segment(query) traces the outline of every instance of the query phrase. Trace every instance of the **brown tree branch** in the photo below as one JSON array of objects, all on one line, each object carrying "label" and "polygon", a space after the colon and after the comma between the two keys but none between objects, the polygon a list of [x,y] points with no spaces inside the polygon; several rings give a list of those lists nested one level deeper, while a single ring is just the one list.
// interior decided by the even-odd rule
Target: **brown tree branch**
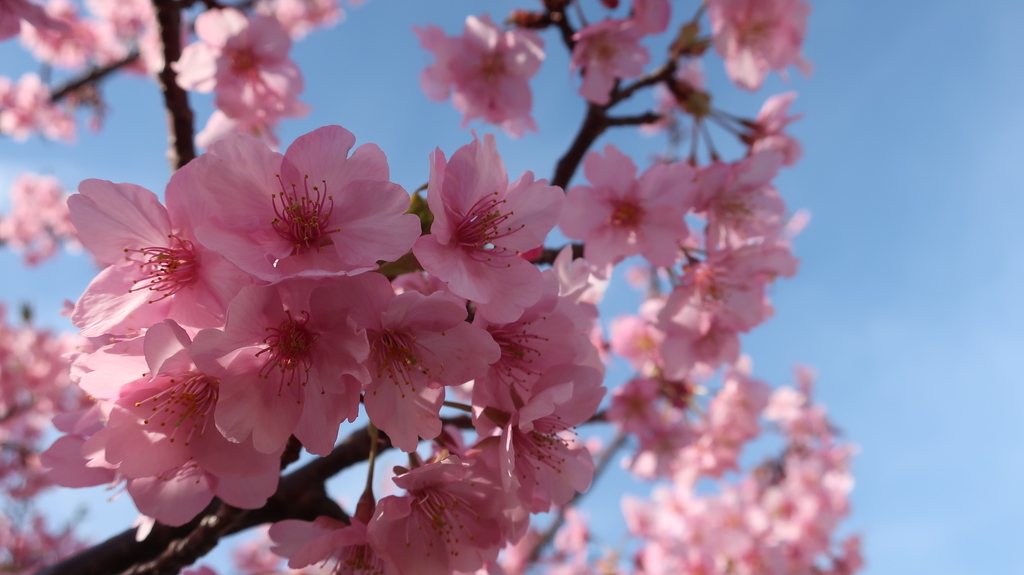
[{"label": "brown tree branch", "polygon": [[571,146],[558,162],[550,184],[565,189],[571,180],[579,164],[590,147],[605,130],[608,126],[605,113],[606,108],[588,102],[587,114]]},{"label": "brown tree branch", "polygon": [[244,511],[221,502],[217,513],[203,517],[198,526],[185,537],[173,542],[155,559],[146,563],[138,564],[126,571],[123,575],[177,575],[181,569],[190,565],[197,559],[208,553],[215,547],[219,540],[236,522]]},{"label": "brown tree branch", "polygon": [[127,55],[121,59],[106,65],[91,68],[88,72],[81,76],[68,81],[53,89],[50,96],[52,102],[57,102],[73,92],[85,86],[99,81],[114,72],[138,60],[140,56],[139,50],[133,50]]},{"label": "brown tree branch", "polygon": [[164,66],[158,76],[168,116],[169,130],[169,143],[168,158],[174,172],[196,157],[193,139],[193,126],[194,116],[188,102],[187,92],[176,84],[176,74],[171,65],[181,57],[181,9],[175,0],[153,0],[163,48]]},{"label": "brown tree branch", "polygon": [[633,116],[609,117],[606,118],[606,124],[609,126],[617,126],[638,125],[651,124],[657,122],[661,119],[661,115],[651,112],[646,112],[646,113]]},{"label": "brown tree branch", "polygon": [[677,65],[675,60],[670,59],[652,72],[625,86],[615,89],[610,97],[610,103],[607,105],[610,107],[630,97],[637,91],[643,88],[651,86],[671,78],[677,69]]},{"label": "brown tree branch", "polygon": [[[552,265],[559,254],[564,247],[562,248],[544,248],[541,254],[530,262],[536,265],[545,264]],[[584,245],[579,243],[572,243],[572,259],[578,259],[583,257]]]},{"label": "brown tree branch", "polygon": [[563,42],[571,54],[576,43],[574,38],[575,32],[567,18],[563,10],[548,11],[548,19],[559,29]]},{"label": "brown tree branch", "polygon": [[[590,146],[600,137],[607,128],[615,126],[636,125],[655,122],[658,118],[652,113],[626,117],[607,117],[607,111],[621,102],[626,100],[642,89],[670,80],[677,69],[677,62],[680,57],[702,53],[707,46],[707,41],[696,37],[699,27],[695,29],[691,24],[681,27],[669,50],[667,60],[656,69],[629,84],[623,85],[621,81],[617,80],[612,90],[607,104],[599,105],[588,103],[587,113],[574,141],[558,163],[551,183],[565,189]],[[567,4],[562,0],[546,0],[551,11],[551,2],[555,2],[562,10]],[[566,43],[571,50],[573,44]],[[566,33],[563,28],[563,38]]]}]

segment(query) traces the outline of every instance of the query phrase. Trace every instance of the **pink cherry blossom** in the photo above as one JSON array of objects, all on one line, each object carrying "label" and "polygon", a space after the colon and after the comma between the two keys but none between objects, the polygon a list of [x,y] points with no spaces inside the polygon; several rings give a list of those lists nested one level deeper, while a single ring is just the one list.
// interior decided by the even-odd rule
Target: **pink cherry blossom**
[{"label": "pink cherry blossom", "polygon": [[728,320],[705,309],[697,302],[691,299],[678,308],[674,307],[681,302],[677,299],[672,302],[675,312],[670,316],[664,316],[660,324],[664,332],[660,348],[661,356],[664,357],[663,373],[668,379],[679,380],[686,378],[695,367],[702,367],[708,370],[717,369],[721,364],[734,362],[739,358],[740,346],[737,328],[729,328]]},{"label": "pink cherry blossom", "polygon": [[690,424],[677,419],[670,419],[663,416],[651,421],[644,422],[648,425],[640,439],[639,449],[625,462],[631,472],[638,477],[645,479],[652,479],[670,476],[677,466],[680,452],[693,443],[695,435]]},{"label": "pink cherry blossom", "polygon": [[182,88],[202,92],[216,91],[215,105],[231,117],[247,117],[253,110],[272,107],[294,100],[304,87],[301,73],[288,55],[291,45],[291,40],[279,21],[271,16],[255,15],[249,20],[244,13],[232,8],[205,11],[196,18],[195,27],[199,40],[185,47],[178,62],[171,64],[177,73],[177,82]]},{"label": "pink cherry blossom", "polygon": [[155,18],[152,3],[141,0],[86,0],[85,4],[91,12],[113,27],[117,36],[123,39],[134,39],[144,34],[156,26]]},{"label": "pink cherry blossom", "polygon": [[654,164],[637,179],[637,167],[630,158],[609,143],[602,154],[593,151],[584,159],[584,171],[591,185],[573,187],[567,192],[566,207],[559,224],[567,238],[585,240],[584,257],[597,268],[616,263],[630,256],[641,254],[655,266],[672,266],[679,256],[678,245],[689,235],[683,216],[689,208],[696,188],[693,182],[696,174],[692,167],[684,163]]},{"label": "pink cherry blossom", "polygon": [[791,123],[802,118],[803,114],[789,115],[789,109],[797,95],[794,91],[773,96],[766,100],[757,117],[756,128],[752,143],[751,152],[755,154],[762,151],[773,151],[781,153],[783,157],[782,164],[788,166],[795,164],[802,157],[802,147],[798,141],[784,132],[785,128]]},{"label": "pink cherry blossom", "polygon": [[315,28],[332,26],[344,18],[344,12],[340,9],[338,0],[269,0],[257,4],[257,12],[276,18],[293,39],[298,40],[303,38]]},{"label": "pink cherry blossom", "polygon": [[610,343],[612,351],[629,361],[638,372],[650,376],[663,367],[663,363],[660,349],[666,335],[656,325],[657,316],[665,302],[660,298],[655,298],[646,301],[641,307],[641,316],[621,316],[613,320],[610,327]]},{"label": "pink cherry blossom", "polygon": [[322,515],[313,522],[294,520],[276,522],[270,529],[269,534],[274,543],[273,551],[279,555],[289,558],[288,565],[292,570],[317,565],[332,565],[332,573],[339,575],[384,575],[386,569],[384,561],[367,541],[367,527],[365,522],[354,516],[348,524]]},{"label": "pink cherry blossom", "polygon": [[70,212],[82,242],[99,261],[109,265],[93,281],[76,304],[72,319],[87,338],[104,334],[122,334],[141,330],[163,319],[171,318],[184,325],[198,328],[222,325],[227,304],[238,290],[252,281],[247,275],[196,240],[192,230],[210,207],[200,196],[195,178],[195,164],[191,164],[173,174],[166,190],[167,208],[161,205],[155,194],[139,186],[87,179],[79,187],[80,193],[68,199]]},{"label": "pink cherry blossom", "polygon": [[490,477],[479,472],[479,466],[471,466],[453,455],[410,471],[394,478],[394,483],[407,491],[406,495],[386,497],[380,501],[368,528],[368,541],[397,575],[448,575],[454,571],[472,572],[481,567],[485,561],[493,561],[503,545],[501,513],[507,504],[500,487]]},{"label": "pink cherry blossom", "polygon": [[[256,452],[251,441],[232,443],[222,436],[215,426],[215,410],[219,396],[219,381],[197,370],[190,356],[192,342],[185,330],[169,319],[150,328],[145,335],[144,346],[145,357],[126,355],[113,355],[106,361],[122,363],[121,373],[135,367],[135,373],[147,372],[143,378],[125,382],[110,410],[106,426],[87,441],[84,449],[96,452],[103,449],[103,460],[117,466],[119,473],[129,478],[154,476],[192,460],[205,471],[222,478],[261,476],[279,470],[279,456]],[[106,379],[114,377],[114,370],[104,369],[100,371]]]},{"label": "pink cherry blossom", "polygon": [[370,378],[362,362],[369,352],[364,328],[357,329],[348,316],[333,313],[336,303],[330,291],[314,290],[310,295],[310,284],[289,283],[278,286],[243,288],[229,306],[224,330],[204,329],[197,335],[192,349],[195,363],[203,372],[219,379],[219,397],[216,414],[217,428],[232,441],[243,441],[251,435],[256,449],[264,453],[272,453],[282,448],[290,435],[295,434],[309,452],[325,455],[332,449],[341,421],[356,419],[360,386]]},{"label": "pink cherry blossom", "polygon": [[[797,262],[786,246],[769,244],[752,244],[735,250],[711,251],[704,262],[693,264],[669,297],[659,316],[663,329],[668,329],[668,324],[675,323],[691,326],[699,326],[700,333],[706,333],[712,320],[719,319],[724,327],[738,331],[747,331],[771,315],[772,309],[765,295],[766,286],[779,276],[789,277],[795,274]],[[707,317],[687,317],[701,311],[712,313]],[[695,311],[689,311],[686,306],[693,306]]]},{"label": "pink cherry blossom", "polygon": [[[533,387],[542,376],[554,367],[564,364],[585,365],[603,370],[595,348],[589,337],[591,318],[579,304],[559,295],[557,277],[548,270],[543,277],[542,297],[516,320],[508,323],[491,322],[478,314],[473,323],[485,329],[501,349],[501,357],[491,365],[487,373],[477,378],[473,387],[473,404],[479,406],[485,405],[508,406],[531,396]],[[493,428],[494,423],[477,418],[476,425],[484,434]]]},{"label": "pink cherry blossom", "polygon": [[579,93],[594,104],[605,105],[610,101],[610,93],[616,79],[630,78],[642,75],[644,66],[650,62],[650,53],[638,43],[648,28],[634,20],[608,20],[585,27],[573,36],[576,42],[572,55],[572,69],[583,69],[584,77]]},{"label": "pink cherry blossom", "polygon": [[208,473],[192,461],[154,476],[131,479],[127,481],[127,490],[140,512],[170,526],[183,525],[200,513],[216,496],[229,505],[246,509],[256,509],[262,507],[277,488],[279,473],[277,469],[259,476],[244,478],[220,478]]},{"label": "pink cherry blossom", "polygon": [[332,307],[317,312],[351,317],[354,323],[365,330],[371,348],[367,363],[371,376],[364,399],[367,414],[377,427],[387,433],[394,445],[408,452],[415,451],[419,438],[434,439],[441,431],[441,421],[438,415],[445,394],[442,385],[460,385],[486,373],[489,366],[500,358],[500,349],[485,330],[465,322],[467,313],[464,303],[440,291],[428,296],[412,291],[396,296],[386,278],[378,274],[364,274],[354,278],[338,281],[322,288],[324,301],[332,302]]},{"label": "pink cherry blossom", "polygon": [[669,0],[633,0],[632,7],[633,9],[632,18],[643,31],[647,34],[659,34],[663,32],[667,29],[671,16],[671,8]]},{"label": "pink cherry blossom", "polygon": [[356,138],[341,126],[326,126],[295,139],[283,156],[271,151],[265,144],[249,136],[233,134],[215,143],[197,160],[196,177],[213,206],[195,232],[201,242],[258,279],[274,282],[290,277],[318,277],[353,274],[376,269],[378,260],[393,261],[406,254],[421,231],[417,217],[406,213],[410,196],[398,185],[389,180],[389,167],[383,152],[374,144],[363,144],[349,156]]},{"label": "pink cherry blossom", "polygon": [[610,282],[607,278],[601,278],[592,273],[590,265],[582,258],[573,259],[573,246],[567,245],[558,254],[552,264],[552,271],[557,279],[559,287],[558,295],[578,304],[587,309],[594,319],[598,316],[596,305],[602,301],[606,290]]},{"label": "pink cherry blossom", "polygon": [[423,271],[418,271],[410,273],[403,274],[395,278],[392,282],[392,286],[396,294],[414,291],[427,295],[439,292],[444,292],[450,296],[459,299],[464,306],[466,302],[465,298],[460,298],[449,292],[447,283],[428,273]]},{"label": "pink cherry blossom", "polygon": [[657,406],[657,400],[660,395],[660,387],[657,381],[647,378],[635,378],[614,390],[612,397],[612,402],[607,413],[607,418],[616,423],[628,432],[638,435],[645,435],[662,417],[661,413]]},{"label": "pink cherry blossom", "polygon": [[437,62],[421,73],[421,85],[429,98],[442,102],[452,95],[455,108],[464,114],[463,126],[476,117],[500,126],[513,137],[521,136],[526,130],[537,131],[537,127],[531,115],[532,97],[528,82],[537,72],[544,58],[543,41],[534,32],[524,29],[502,30],[485,15],[479,18],[468,15],[462,36],[448,37],[439,27],[414,28],[422,46],[436,56]]},{"label": "pink cherry blossom", "polygon": [[303,116],[309,112],[310,107],[296,100],[291,100],[278,107],[270,107],[253,110],[248,114],[242,117],[231,117],[222,110],[215,110],[211,115],[205,127],[196,136],[196,144],[207,149],[215,142],[233,133],[240,133],[247,134],[261,140],[273,150],[278,149],[280,143],[275,133],[276,125],[284,118],[294,118]]},{"label": "pink cherry blossom", "polygon": [[701,474],[719,478],[725,471],[737,469],[739,453],[743,446],[757,436],[760,431],[758,420],[761,412],[768,403],[770,390],[766,384],[751,377],[749,360],[743,359],[725,374],[723,387],[711,401],[704,419],[697,427],[698,438],[681,453],[678,468],[685,477],[696,477]]},{"label": "pink cherry blossom", "polygon": [[[145,0],[86,0],[85,4],[91,12],[101,18],[101,29],[105,29],[121,43],[136,46],[140,54],[139,60],[126,66],[126,70],[148,75],[156,75],[164,66],[163,46],[160,36],[152,2]],[[187,43],[187,38],[183,29],[182,44]]]},{"label": "pink cherry blossom", "polygon": [[564,364],[547,370],[527,393],[516,393],[510,398],[497,397],[491,404],[474,404],[490,422],[482,428],[495,424],[503,428],[501,467],[503,486],[507,492],[518,492],[518,498],[532,513],[545,512],[553,505],[565,505],[576,493],[588,490],[594,471],[594,465],[589,450],[581,445],[571,447],[561,434],[586,421],[596,410],[606,391],[601,385],[603,373],[592,368],[569,364]]},{"label": "pink cherry blossom", "polygon": [[39,76],[33,73],[25,73],[16,84],[4,77],[0,77],[0,133],[11,136],[18,141],[24,141],[34,132],[39,132],[49,139],[71,141],[75,138],[75,122],[70,113],[62,107],[51,103],[49,88],[43,84]]},{"label": "pink cherry blossom", "polygon": [[784,228],[785,204],[771,182],[776,176],[783,161],[782,153],[772,151],[761,151],[732,165],[716,163],[703,168],[698,175],[698,189],[696,210],[706,214],[708,220],[707,231],[707,244],[711,247],[717,247],[722,244],[741,245],[754,238],[775,236]]},{"label": "pink cherry blossom", "polygon": [[451,291],[476,303],[479,314],[491,321],[512,322],[522,315],[524,309],[540,299],[542,281],[540,271],[516,254],[539,246],[557,221],[564,200],[560,188],[547,185],[547,180],[534,181],[532,172],[526,172],[516,181],[510,184],[493,136],[486,135],[482,144],[478,139],[458,149],[448,163],[439,148],[432,154],[427,204],[435,217],[430,234],[417,239],[413,252],[425,270],[447,282]]},{"label": "pink cherry blossom", "polygon": [[37,59],[57,67],[72,69],[81,68],[93,59],[102,63],[112,61],[123,56],[126,52],[125,48],[116,42],[110,29],[99,26],[96,22],[80,19],[77,5],[65,0],[49,0],[46,6],[46,11],[49,17],[63,24],[59,29],[48,25],[37,27],[26,21],[22,28],[21,40]]},{"label": "pink cherry blossom", "polygon": [[714,43],[717,51],[725,60],[728,75],[738,86],[752,91],[758,89],[770,70],[783,70],[790,65],[796,65],[805,74],[810,73],[811,65],[803,57],[800,51],[806,31],[806,22],[811,6],[802,0],[711,0],[708,4],[708,12],[712,26]]}]

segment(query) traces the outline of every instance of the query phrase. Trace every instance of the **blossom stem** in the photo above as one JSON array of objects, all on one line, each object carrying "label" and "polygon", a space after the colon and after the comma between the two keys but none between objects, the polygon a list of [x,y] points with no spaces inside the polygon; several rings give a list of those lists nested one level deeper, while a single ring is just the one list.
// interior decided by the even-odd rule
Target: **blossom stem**
[{"label": "blossom stem", "polygon": [[372,422],[367,425],[367,432],[370,438],[370,448],[368,456],[368,470],[365,491],[372,493],[372,488],[375,466],[375,462],[378,449],[379,430]]},{"label": "blossom stem", "polygon": [[50,97],[52,102],[57,102],[79,89],[85,86],[99,81],[114,72],[136,61],[140,56],[139,50],[133,50],[128,54],[119,60],[104,66],[93,67],[86,73],[79,77],[64,83],[52,90]]}]

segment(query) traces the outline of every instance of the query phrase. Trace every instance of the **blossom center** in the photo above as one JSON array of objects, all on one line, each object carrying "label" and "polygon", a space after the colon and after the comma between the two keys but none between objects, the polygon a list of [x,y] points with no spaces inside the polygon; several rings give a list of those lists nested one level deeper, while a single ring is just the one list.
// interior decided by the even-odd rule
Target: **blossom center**
[{"label": "blossom center", "polygon": [[198,277],[198,263],[192,242],[170,234],[170,247],[150,247],[139,250],[124,249],[126,254],[137,253],[145,259],[138,266],[141,276],[133,280],[133,286],[128,292],[147,290],[157,292],[156,297],[147,303],[153,303],[173,295],[185,287],[192,284]]},{"label": "blossom center", "polygon": [[771,20],[762,18],[749,21],[738,27],[739,43],[742,45],[754,45],[759,44],[770,38],[774,25]]},{"label": "blossom center", "polygon": [[299,190],[296,184],[286,185],[278,177],[282,193],[271,195],[275,217],[270,223],[279,236],[289,241],[293,246],[293,253],[304,253],[313,249],[320,250],[330,244],[328,234],[339,232],[340,228],[328,229],[334,205],[333,197],[327,193],[327,181],[322,181],[322,186],[309,186],[308,175],[303,179],[303,189]]},{"label": "blossom center", "polygon": [[639,227],[645,214],[645,211],[636,200],[625,199],[627,200],[612,200],[612,212],[607,221],[614,227],[622,229],[635,230]]},{"label": "blossom center", "polygon": [[532,345],[536,342],[546,342],[550,340],[530,332],[526,327],[529,323],[519,324],[497,327],[488,330],[495,342],[499,345],[501,352],[501,358],[491,367],[501,379],[511,387],[518,386],[523,389],[527,389],[530,383],[540,374],[532,369],[533,362],[542,356],[541,352]]},{"label": "blossom center", "polygon": [[[547,428],[547,433],[536,429],[526,434],[516,429],[515,436],[517,451],[539,463],[549,467],[557,473],[560,473],[566,459],[564,455],[569,443],[558,435],[558,431],[564,431],[565,427],[554,421],[553,417],[549,416],[535,422],[535,426],[539,424]],[[520,471],[522,477],[526,479],[526,474]],[[540,470],[536,466],[532,466],[536,470]]]},{"label": "blossom center", "polygon": [[[499,192],[494,192],[478,200],[463,218],[456,232],[456,237],[459,244],[468,248],[474,248],[491,252],[497,248],[495,242],[516,232],[524,227],[524,225],[514,226],[507,225],[508,220],[514,215],[514,211],[503,212],[507,200],[499,197]],[[503,253],[507,248],[499,248]]]},{"label": "blossom center", "polygon": [[[281,387],[290,386],[294,383],[304,386],[308,383],[310,370],[312,365],[312,351],[319,337],[306,327],[309,317],[308,312],[302,312],[298,318],[293,318],[290,312],[286,312],[289,317],[277,327],[269,327],[265,328],[269,335],[261,342],[267,346],[257,353],[257,357],[267,353],[268,358],[258,374],[267,380],[275,369],[279,371]],[[277,394],[281,394],[280,386]]]},{"label": "blossom center", "polygon": [[[429,368],[421,368],[417,366],[422,362],[415,352],[415,338],[407,334],[388,329],[377,337],[371,349],[371,353],[377,353],[377,378],[387,377],[396,385],[409,385],[411,392],[416,392],[415,373],[429,374]],[[401,397],[405,398],[405,390],[401,390]]]},{"label": "blossom center", "polygon": [[606,32],[593,39],[592,53],[597,60],[604,63],[610,63],[616,56],[618,51],[613,41]]},{"label": "blossom center", "polygon": [[351,545],[343,548],[339,555],[338,562],[333,573],[339,575],[384,575],[384,563],[368,545]]},{"label": "blossom center", "polygon": [[465,522],[459,517],[466,512],[471,518],[475,515],[470,504],[446,490],[429,488],[418,492],[415,504],[422,517],[437,537],[445,541],[450,545],[458,545],[462,536],[466,536],[468,540],[473,540],[473,535],[466,531]]},{"label": "blossom center", "polygon": [[701,300],[705,303],[711,303],[723,301],[726,295],[726,290],[733,287],[719,268],[704,264],[700,264],[694,271],[694,282]]},{"label": "blossom center", "polygon": [[155,430],[168,435],[170,443],[180,439],[187,447],[193,438],[203,436],[207,426],[212,420],[206,416],[211,412],[218,398],[218,382],[200,373],[191,373],[170,379],[171,386],[147,399],[135,403],[136,407],[149,409],[151,413],[143,420],[143,424],[155,426]]},{"label": "blossom center", "polygon": [[246,76],[254,74],[257,70],[259,59],[251,48],[245,47],[230,51],[228,58],[231,71],[233,75],[242,76]]},{"label": "blossom center", "polygon": [[492,52],[482,57],[480,67],[480,73],[486,82],[493,83],[506,73],[504,58],[503,54],[499,52]]}]

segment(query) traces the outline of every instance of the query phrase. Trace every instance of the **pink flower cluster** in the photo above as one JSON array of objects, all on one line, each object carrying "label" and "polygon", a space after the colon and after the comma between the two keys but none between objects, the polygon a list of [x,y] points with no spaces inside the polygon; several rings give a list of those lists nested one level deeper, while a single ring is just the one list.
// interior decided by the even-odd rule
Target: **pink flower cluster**
[{"label": "pink flower cluster", "polygon": [[[396,447],[413,454],[422,439],[438,439],[446,451],[393,479],[406,494],[387,496],[346,525],[321,518],[315,525],[290,520],[270,532],[296,568],[328,559],[361,561],[399,573],[470,572],[494,560],[505,543],[520,539],[531,515],[563,504],[588,487],[595,469],[588,450],[570,440],[571,429],[592,417],[605,393],[602,364],[590,339],[595,312],[583,299],[588,290],[587,269],[565,267],[540,272],[518,254],[538,248],[559,217],[564,193],[527,173],[510,183],[492,136],[459,148],[448,160],[439,149],[432,154],[428,200],[434,216],[431,233],[423,236],[406,191],[389,180],[388,164],[380,149],[369,143],[352,150],[356,139],[340,126],[329,126],[300,137],[281,155],[247,135],[228,136],[172,176],[162,205],[153,193],[138,186],[87,179],[68,203],[80,240],[105,267],[75,305],[71,318],[97,348],[75,360],[77,384],[98,402],[91,410],[68,416],[59,426],[67,433],[44,455],[54,481],[75,486],[123,480],[142,513],[172,526],[187,522],[216,496],[237,507],[259,508],[276,489],[280,455],[292,435],[310,452],[325,456],[333,448],[341,423],[355,420],[362,404],[370,420]],[[440,411],[448,388],[472,382],[472,412],[479,439],[468,447],[442,434]],[[394,262],[411,251],[441,289],[399,289],[376,270],[379,262]],[[467,299],[476,315],[468,322]]]},{"label": "pink flower cluster", "polygon": [[[586,174],[596,184],[571,188],[568,201],[575,209],[564,211],[561,227],[568,237],[586,240],[585,254],[589,261],[614,263],[630,255],[644,255],[652,265],[670,267],[683,262],[668,295],[650,299],[642,316],[622,319],[613,324],[612,347],[646,376],[684,382],[739,359],[739,336],[771,317],[772,309],[766,296],[769,285],[778,277],[790,277],[796,272],[797,260],[791,255],[784,203],[771,183],[783,162],[782,154],[764,150],[733,164],[717,162],[695,171],[682,163],[652,166],[638,181],[630,161],[609,146],[604,159],[594,152],[585,161]],[[668,208],[658,203],[645,188],[678,195]],[[692,221],[701,219],[706,223],[702,237],[688,232],[683,215]],[[655,174],[675,169],[680,176],[655,178]],[[658,246],[662,253],[646,252],[645,241]]]},{"label": "pink flower cluster", "polygon": [[16,83],[7,78],[0,76],[0,133],[10,136],[19,141],[25,141],[32,133],[39,132],[49,139],[71,141],[75,136],[75,122],[69,111],[51,102],[50,91],[37,74],[27,72]]},{"label": "pink flower cluster", "polygon": [[48,16],[62,25],[58,27],[52,25],[37,27],[28,22],[23,23],[21,31],[21,41],[33,54],[39,60],[58,68],[71,69],[79,69],[90,63],[106,64],[124,56],[128,51],[127,45],[119,41],[116,29],[108,21],[85,19],[80,16],[78,6],[68,0],[49,0],[45,8]]},{"label": "pink flower cluster", "polygon": [[[848,497],[854,483],[849,469],[853,448],[836,441],[822,406],[812,403],[806,378],[802,392],[785,386],[768,396],[766,387],[757,391],[757,400],[723,400],[706,417],[709,427],[697,442],[706,444],[711,450],[734,449],[736,441],[755,437],[759,415],[778,425],[783,431],[785,446],[781,456],[767,461],[736,483],[721,485],[717,493],[698,492],[693,474],[677,475],[670,485],[657,488],[648,503],[631,497],[622,502],[630,532],[639,542],[632,572],[638,575],[664,575],[680,573],[737,573],[780,574],[812,572],[833,575],[850,575],[861,568],[860,541],[855,535],[836,543],[834,533],[840,521],[849,513]],[[744,438],[712,430],[732,418],[734,430],[748,430]],[[740,389],[728,386],[721,392],[735,398]],[[706,469],[717,478],[718,470]]]},{"label": "pink flower cluster", "polygon": [[[241,8],[211,2],[192,11],[195,39],[171,65],[179,88],[212,94],[216,110],[196,140],[206,151],[173,174],[162,197],[134,184],[86,179],[64,209],[56,180],[24,177],[15,184],[13,213],[0,220],[0,239],[38,260],[54,251],[57,240],[76,237],[103,267],[68,313],[82,335],[70,369],[56,357],[71,345],[29,328],[0,330],[0,488],[21,499],[52,483],[75,487],[121,483],[143,515],[139,524],[185,525],[215,499],[240,509],[260,509],[277,490],[283,465],[298,445],[314,455],[331,455],[341,431],[365,416],[373,445],[403,450],[409,461],[374,495],[376,450],[370,452],[368,486],[349,520],[279,521],[266,532],[277,557],[250,548],[238,558],[241,573],[279,573],[280,557],[304,573],[381,575],[520,574],[539,566],[554,574],[791,573],[851,574],[862,566],[856,537],[835,545],[833,533],[849,509],[851,447],[836,440],[824,409],[811,401],[811,377],[802,371],[800,388],[775,391],[754,377],[739,338],[772,316],[769,288],[797,271],[789,242],[807,218],[789,216],[772,180],[800,158],[800,144],[786,133],[793,93],[770,98],[754,122],[712,109],[696,59],[714,42],[735,82],[756,90],[770,71],[806,65],[800,53],[808,7],[802,0],[708,0],[672,43],[664,74],[633,82],[652,60],[643,38],[667,31],[673,13],[668,0],[601,0],[610,17],[589,25],[582,5],[546,0],[543,12],[516,11],[507,30],[487,17],[467,17],[461,37],[431,26],[414,31],[436,59],[420,76],[429,98],[452,101],[467,122],[478,117],[516,136],[535,130],[530,83],[546,55],[535,29],[556,26],[582,81],[579,91],[602,129],[652,119],[604,113],[636,91],[662,83],[658,126],[678,131],[677,113],[690,115],[695,145],[705,119],[726,125],[748,149],[744,159],[723,163],[709,143],[711,163],[659,161],[644,170],[612,143],[582,158],[584,182],[564,191],[527,172],[512,180],[490,134],[448,153],[431,153],[425,202],[393,182],[385,153],[335,125],[300,136],[281,154],[274,130],[280,119],[304,115],[302,74],[289,55],[293,40],[343,17],[338,0],[258,0]],[[152,73],[165,68],[153,7],[147,0],[85,0],[93,19],[68,0],[0,0],[0,40],[17,33],[37,58],[60,69],[109,64],[138,49],[142,59],[130,67]],[[571,506],[624,445],[632,451],[622,462],[635,477],[662,482],[651,503],[625,503],[635,557],[594,557],[586,515]],[[75,123],[37,75],[15,83],[0,77],[0,131],[21,140],[37,130],[51,138],[72,138]],[[643,257],[648,293],[637,315],[617,318],[605,343],[596,308],[616,264]],[[785,435],[783,454],[745,475],[739,465],[745,446],[761,437],[764,419]],[[626,359],[638,372],[599,410],[610,351]],[[620,433],[605,449],[575,436],[577,427],[610,421]],[[564,525],[552,538],[530,528],[531,515],[555,511]],[[39,525],[23,541],[61,547],[75,542]],[[64,434],[38,457],[41,424],[60,408],[53,424]],[[574,241],[555,256],[543,243],[557,224]],[[12,544],[0,570],[28,570],[21,548]],[[67,106],[102,103],[90,87],[69,95]],[[0,544],[29,532],[3,518]],[[699,32],[704,6],[714,30],[710,39]],[[555,551],[535,563],[549,538]],[[214,575],[207,566],[184,573]]]},{"label": "pink flower cluster", "polygon": [[[334,25],[344,18],[344,13],[339,6],[338,0],[265,0],[257,4],[257,11],[277,19],[292,38],[298,40],[303,38],[315,28]],[[352,0],[349,3],[356,3]]]},{"label": "pink flower cluster", "polygon": [[0,514],[0,572],[12,575],[29,575],[51,565],[60,558],[65,557],[84,548],[85,544],[75,536],[70,528],[54,529],[40,513]]},{"label": "pink flower cluster", "polygon": [[54,255],[60,242],[76,244],[76,231],[70,219],[66,202],[68,195],[55,177],[30,174],[22,174],[15,180],[10,193],[12,208],[9,214],[0,215],[0,242],[23,254],[27,265],[34,265]]},{"label": "pink flower cluster", "polygon": [[[0,3],[0,40],[20,33],[21,42],[40,62],[57,69],[80,71],[89,65],[98,66],[110,65],[127,56],[133,48],[142,55],[139,62],[125,68],[155,75],[163,66],[163,57],[152,4],[145,0],[88,0],[85,4],[93,17],[84,17],[80,12],[80,6],[67,0],[50,0],[44,7],[25,0],[5,0]],[[75,122],[70,110],[77,105],[90,105],[98,110],[94,123],[98,124],[103,105],[98,95],[86,89],[84,99],[78,91],[65,95],[63,103],[51,102],[49,87],[35,74],[27,73],[17,82],[0,76],[0,132],[21,141],[37,131],[49,139],[74,140]]]},{"label": "pink flower cluster", "polygon": [[639,42],[648,31],[641,22],[633,19],[621,20],[608,19],[602,22],[585,27],[574,35],[575,44],[572,54],[571,64],[573,69],[581,69],[583,73],[583,81],[579,90],[580,95],[595,104],[604,105],[609,103],[611,90],[616,80],[637,77],[643,73],[644,66],[650,62],[650,53]]},{"label": "pink flower cluster", "polygon": [[436,57],[437,61],[421,73],[421,84],[428,98],[444,102],[451,94],[455,108],[464,114],[463,126],[476,117],[500,126],[514,138],[523,135],[526,130],[537,131],[537,127],[531,115],[532,96],[528,82],[537,72],[544,58],[543,41],[532,31],[518,29],[504,32],[486,15],[480,18],[468,15],[462,36],[448,37],[439,27],[414,28],[422,46]]},{"label": "pink flower cluster", "polygon": [[308,108],[296,99],[304,87],[301,72],[288,55],[292,41],[281,21],[272,16],[258,14],[251,17],[233,7],[205,11],[197,17],[195,23],[197,41],[185,47],[179,60],[171,65],[177,73],[177,84],[185,89],[205,93],[214,92],[217,109],[202,132],[197,137],[198,144],[207,146],[231,133],[245,133],[260,138],[274,147],[278,142],[272,130],[281,118],[304,116]]},{"label": "pink flower cluster", "polygon": [[[85,398],[70,380],[68,362],[63,356],[74,351],[78,341],[74,337],[57,336],[46,330],[37,330],[29,322],[17,327],[2,320],[0,324],[0,489],[6,501],[21,500],[31,497],[50,483],[44,475],[44,470],[38,454],[53,416],[62,412],[79,408]],[[0,319],[7,311],[0,305]]]},{"label": "pink flower cluster", "polygon": [[711,20],[715,49],[724,58],[728,75],[738,86],[753,91],[760,87],[769,71],[786,69],[789,65],[796,65],[805,75],[811,71],[811,65],[803,57],[800,51],[806,31],[806,22],[811,6],[802,0],[711,0],[708,4],[708,13]]},{"label": "pink flower cluster", "polygon": [[[180,85],[186,89],[216,93],[217,108],[196,140],[204,147],[232,132],[248,133],[276,146],[275,127],[281,119],[304,116],[309,108],[295,98],[302,90],[302,76],[288,56],[292,38],[301,38],[314,28],[335,24],[343,16],[336,0],[265,0],[256,4],[256,14],[249,16],[234,8],[209,10],[196,17],[194,27],[199,40],[186,48],[180,60],[174,64]],[[154,76],[165,67],[163,50],[152,2],[145,0],[87,0],[81,5],[68,0],[50,0],[43,6],[27,0],[1,0],[0,5],[0,41],[19,34],[22,43],[41,62],[58,69],[80,71],[90,65],[97,67],[109,66]],[[50,101],[48,88],[33,74],[26,74],[18,84],[0,76],[0,132],[23,141],[31,132],[40,132],[50,139],[74,139],[74,120],[66,108]],[[70,109],[83,104],[97,109],[93,124],[98,126],[105,103],[89,84],[63,97]],[[89,16],[80,13],[82,8],[88,8]],[[128,57],[137,50],[137,61]]]}]

